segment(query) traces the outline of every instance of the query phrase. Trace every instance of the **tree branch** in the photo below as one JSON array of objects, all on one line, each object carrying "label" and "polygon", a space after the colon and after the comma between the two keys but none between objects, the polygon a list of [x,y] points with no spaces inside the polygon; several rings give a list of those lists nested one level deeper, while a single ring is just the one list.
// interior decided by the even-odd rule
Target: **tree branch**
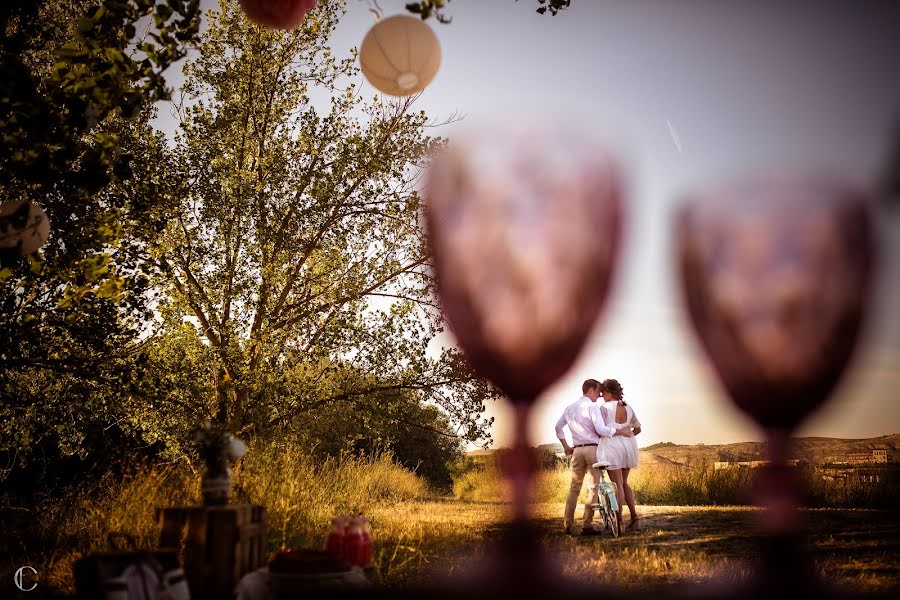
[{"label": "tree branch", "polygon": [[210,325],[209,321],[201,306],[197,303],[181,281],[176,275],[172,274],[171,277],[176,289],[180,293],[184,296],[195,316],[199,321],[204,334],[213,346],[219,348],[221,344],[213,329]]}]

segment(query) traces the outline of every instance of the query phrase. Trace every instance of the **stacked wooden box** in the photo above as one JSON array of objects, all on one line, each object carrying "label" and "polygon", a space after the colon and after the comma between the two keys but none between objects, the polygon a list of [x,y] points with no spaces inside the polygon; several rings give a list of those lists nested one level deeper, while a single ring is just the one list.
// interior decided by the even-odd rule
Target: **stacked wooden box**
[{"label": "stacked wooden box", "polygon": [[232,598],[234,587],[243,575],[266,564],[267,538],[267,526],[265,508],[258,505],[225,505],[221,506],[198,506],[165,508],[157,511],[157,519],[161,523],[160,548],[179,548],[193,600]]}]

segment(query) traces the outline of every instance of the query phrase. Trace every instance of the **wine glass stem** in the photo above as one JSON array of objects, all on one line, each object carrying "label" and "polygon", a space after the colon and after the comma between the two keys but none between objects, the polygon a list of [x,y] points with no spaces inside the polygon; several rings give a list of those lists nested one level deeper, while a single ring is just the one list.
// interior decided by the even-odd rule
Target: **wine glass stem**
[{"label": "wine glass stem", "polygon": [[790,431],[783,429],[770,429],[766,431],[769,464],[761,475],[762,504],[765,508],[764,515],[764,527],[771,536],[792,536],[798,531],[798,519],[797,508],[800,498],[796,474],[788,462],[790,454]]},{"label": "wine glass stem", "polygon": [[511,520],[502,528],[503,532],[497,542],[495,561],[490,567],[490,581],[514,586],[505,590],[516,589],[524,592],[535,587],[546,588],[553,584],[558,584],[560,575],[551,564],[546,561],[538,528],[529,519],[529,501],[532,495],[533,483],[538,467],[536,453],[529,447],[528,422],[533,398],[513,399],[514,419],[513,441],[510,451],[502,453],[499,460],[500,470],[512,493]]},{"label": "wine glass stem", "polygon": [[773,428],[766,431],[769,461],[773,466],[787,466],[790,455],[790,431],[783,429]]},{"label": "wine glass stem", "polygon": [[795,469],[789,464],[790,452],[790,429],[770,429],[766,431],[768,446],[769,464],[760,472],[757,484],[758,501],[764,508],[760,515],[762,532],[765,536],[762,542],[762,574],[765,580],[773,584],[786,578],[805,584],[811,580],[811,565],[804,547],[802,516],[798,508],[802,498],[801,483]]},{"label": "wine glass stem", "polygon": [[531,494],[536,467],[536,462],[531,449],[528,444],[528,426],[531,403],[530,401],[517,401],[513,403],[514,412],[514,440],[509,459],[505,465],[504,474],[512,487],[512,497],[513,518],[516,522],[527,519],[529,513],[528,508],[528,501]]}]

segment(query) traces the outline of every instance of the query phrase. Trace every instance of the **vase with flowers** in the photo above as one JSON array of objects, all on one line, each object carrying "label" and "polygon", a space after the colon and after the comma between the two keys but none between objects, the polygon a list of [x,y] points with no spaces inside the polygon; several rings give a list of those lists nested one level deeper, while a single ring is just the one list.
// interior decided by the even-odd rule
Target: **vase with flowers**
[{"label": "vase with flowers", "polygon": [[229,502],[232,490],[231,471],[231,464],[243,456],[246,451],[246,446],[242,441],[223,429],[212,426],[208,423],[195,436],[198,446],[199,453],[205,467],[204,475],[201,481],[201,491],[204,505],[223,505]]}]

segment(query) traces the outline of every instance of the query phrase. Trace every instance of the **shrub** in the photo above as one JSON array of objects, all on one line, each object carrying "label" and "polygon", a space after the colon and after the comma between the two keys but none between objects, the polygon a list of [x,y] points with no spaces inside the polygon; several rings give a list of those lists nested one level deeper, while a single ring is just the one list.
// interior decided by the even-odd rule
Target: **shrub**
[{"label": "shrub", "polygon": [[[504,479],[497,466],[496,460],[485,461],[482,465],[470,469],[455,478],[453,486],[453,493],[455,497],[465,501],[480,502],[500,502],[508,499],[504,486]],[[564,501],[569,487],[570,473],[568,467],[560,466],[552,469],[541,469],[536,476],[532,502],[551,502]]]},{"label": "shrub", "polygon": [[900,468],[894,467],[880,468],[840,469],[818,471],[809,468],[801,469],[806,485],[807,495],[806,501],[809,506],[822,507],[891,508],[896,507],[896,500],[900,495]]},{"label": "shrub", "polygon": [[[0,555],[8,556],[11,564],[24,559],[41,572],[48,587],[58,591],[73,592],[72,563],[85,553],[108,550],[114,545],[109,534],[122,534],[144,549],[157,545],[159,532],[154,510],[159,507],[200,503],[200,476],[185,462],[170,465],[136,465],[121,473],[113,471],[91,483],[69,489],[60,496],[45,495],[32,499],[31,507],[14,506],[9,496],[0,496],[0,517],[10,535],[0,539]],[[323,544],[331,519],[339,513],[363,511],[372,516],[380,508],[393,506],[399,502],[424,498],[431,492],[422,478],[395,463],[390,452],[370,457],[347,456],[319,461],[297,447],[275,444],[252,445],[243,461],[234,471],[235,502],[251,502],[266,505],[270,526],[270,547],[317,548]],[[373,527],[377,527],[377,517],[372,517]]]},{"label": "shrub", "polygon": [[[669,464],[654,464],[642,465],[630,472],[629,481],[638,503],[648,505],[716,505],[721,506],[750,504],[754,478],[759,474],[758,470],[742,466],[716,470],[711,462],[700,461],[685,465]],[[836,477],[824,480],[821,472],[807,467],[799,467],[797,473],[804,483],[807,495],[804,505],[812,507],[844,507],[889,508],[900,496],[900,469],[839,470]],[[478,502],[496,502],[504,500],[503,478],[496,465],[497,453],[478,461],[470,461],[456,470],[453,488],[454,496],[462,500]],[[569,487],[570,473],[568,465],[561,465],[554,468],[543,468],[535,478],[533,502],[564,502]]]},{"label": "shrub", "polygon": [[492,464],[465,472],[453,482],[453,495],[461,500],[479,502],[494,502],[503,500],[502,477]]},{"label": "shrub", "polygon": [[372,507],[425,497],[429,491],[424,481],[412,472],[396,464],[390,451],[371,457],[346,455],[317,461],[308,453],[297,447],[273,443],[256,448],[252,448],[233,475],[239,495],[246,501],[267,506],[275,544],[281,547],[301,547],[318,546],[324,537],[331,519],[338,514],[363,511],[370,512]]},{"label": "shrub", "polygon": [[637,503],[641,504],[664,505],[732,505],[748,503],[748,493],[751,488],[753,474],[751,470],[743,467],[717,470],[707,461],[686,465],[650,465],[640,466],[629,474],[629,483],[634,490]]}]

